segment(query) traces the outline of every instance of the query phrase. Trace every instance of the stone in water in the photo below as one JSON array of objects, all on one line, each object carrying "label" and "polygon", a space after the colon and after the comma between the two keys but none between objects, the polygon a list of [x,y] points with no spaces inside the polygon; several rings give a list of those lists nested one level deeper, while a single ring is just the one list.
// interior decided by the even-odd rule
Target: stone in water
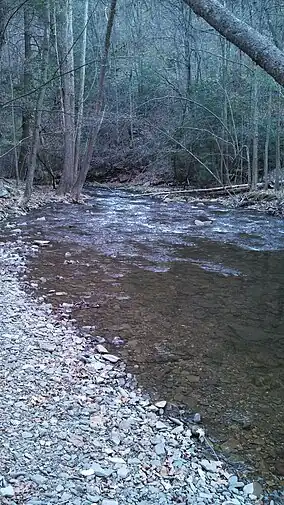
[{"label": "stone in water", "polygon": [[167,402],[165,401],[158,401],[160,402],[156,402],[155,405],[158,409],[159,408],[164,409],[166,406]]},{"label": "stone in water", "polygon": [[108,351],[103,345],[99,344],[96,347],[97,351],[102,354],[107,354],[108,352]]},{"label": "stone in water", "polygon": [[104,356],[103,354],[104,359],[112,363],[116,363],[119,359],[119,357],[109,354],[105,354]]}]

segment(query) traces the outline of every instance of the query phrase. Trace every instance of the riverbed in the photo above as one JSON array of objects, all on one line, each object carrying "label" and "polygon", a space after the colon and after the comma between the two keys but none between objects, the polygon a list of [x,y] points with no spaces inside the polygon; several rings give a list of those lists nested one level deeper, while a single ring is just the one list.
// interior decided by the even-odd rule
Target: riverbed
[{"label": "riverbed", "polygon": [[30,285],[50,301],[59,315],[72,303],[72,316],[86,339],[88,352],[92,354],[92,340],[99,335],[106,340],[106,345],[123,358],[142,386],[152,392],[155,397],[177,404],[191,415],[199,411],[213,444],[232,461],[243,461],[268,482],[281,484],[284,461],[284,373],[283,368],[284,346],[284,231],[283,220],[252,211],[231,210],[216,204],[166,202],[125,192],[125,191],[89,190],[88,205],[53,204],[13,220],[9,233],[26,241],[47,240],[48,244],[39,248],[39,254],[30,259]]}]

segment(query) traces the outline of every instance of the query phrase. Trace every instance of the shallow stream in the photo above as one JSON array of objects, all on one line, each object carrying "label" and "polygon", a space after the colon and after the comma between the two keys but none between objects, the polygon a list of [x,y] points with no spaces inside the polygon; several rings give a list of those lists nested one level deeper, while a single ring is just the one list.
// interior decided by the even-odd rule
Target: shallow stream
[{"label": "shallow stream", "polygon": [[[31,278],[39,282],[39,290],[58,309],[64,310],[64,303],[73,303],[72,315],[80,326],[92,326],[88,333],[104,336],[115,352],[123,357],[142,385],[159,398],[183,405],[191,412],[200,412],[215,445],[231,460],[243,460],[268,481],[281,483],[284,466],[284,224],[282,220],[252,211],[229,210],[218,204],[167,203],[157,199],[135,195],[123,191],[90,190],[88,206],[53,204],[14,221],[26,241],[37,239],[50,241],[31,262]],[[202,226],[196,220],[212,221]]]}]

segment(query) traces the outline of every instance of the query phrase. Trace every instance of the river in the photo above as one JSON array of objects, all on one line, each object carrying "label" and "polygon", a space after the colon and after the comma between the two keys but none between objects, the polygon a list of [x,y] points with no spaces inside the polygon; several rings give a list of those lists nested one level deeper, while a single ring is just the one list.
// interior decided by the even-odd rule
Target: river
[{"label": "river", "polygon": [[[54,204],[13,221],[25,241],[32,242],[36,239],[50,240],[30,262],[30,278],[59,314],[72,302],[72,315],[81,329],[89,334],[86,340],[87,353],[93,352],[92,337],[102,335],[114,352],[120,355],[137,377],[139,383],[156,397],[183,406],[189,413],[200,412],[214,445],[231,461],[244,461],[268,482],[280,484],[284,469],[284,366],[284,226],[282,220],[252,211],[227,209],[216,203],[208,204],[173,203],[122,191],[89,189],[88,206]],[[202,226],[196,225],[195,221],[205,219],[212,222]]]}]

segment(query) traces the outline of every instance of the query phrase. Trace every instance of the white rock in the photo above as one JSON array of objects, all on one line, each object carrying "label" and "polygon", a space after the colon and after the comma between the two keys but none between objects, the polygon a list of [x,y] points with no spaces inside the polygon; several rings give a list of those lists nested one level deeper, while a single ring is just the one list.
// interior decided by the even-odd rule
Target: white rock
[{"label": "white rock", "polygon": [[236,487],[236,486],[238,482],[238,477],[234,475],[231,475],[229,478],[228,483],[230,487]]},{"label": "white rock", "polygon": [[103,358],[108,361],[112,363],[116,363],[119,359],[119,357],[109,354],[103,354]]},{"label": "white rock", "polygon": [[118,505],[118,501],[116,500],[108,499],[104,499],[103,498],[102,503],[101,505]]},{"label": "white rock", "polygon": [[257,498],[261,496],[262,494],[262,486],[257,482],[252,482],[252,483],[245,485],[243,489],[243,493],[247,496],[249,495],[253,495],[257,497]]},{"label": "white rock", "polygon": [[245,484],[243,491],[245,495],[248,495],[253,493],[253,488],[254,490],[253,483],[251,483],[246,485]]},{"label": "white rock", "polygon": [[208,220],[203,221],[196,219],[194,222],[194,223],[196,226],[200,226],[200,227],[212,224],[212,221]]},{"label": "white rock", "polygon": [[43,246],[47,245],[51,242],[47,240],[40,240],[36,239],[38,240],[34,240],[34,244],[36,245]]},{"label": "white rock", "polygon": [[109,457],[109,461],[116,464],[120,464],[125,465],[125,460],[123,458],[119,457]]},{"label": "white rock", "polygon": [[112,442],[116,445],[119,445],[121,441],[121,439],[119,431],[115,429],[113,429],[111,433],[111,438]]},{"label": "white rock", "polygon": [[158,421],[155,426],[157,428],[155,429],[162,430],[167,429],[167,425],[164,423],[160,421]]},{"label": "white rock", "polygon": [[120,478],[125,479],[127,476],[129,472],[129,471],[126,465],[123,466],[117,470],[117,476]]},{"label": "white rock", "polygon": [[165,401],[159,401],[155,403],[155,406],[158,408],[164,409],[166,406],[167,402]]},{"label": "white rock", "polygon": [[96,347],[97,351],[101,354],[107,354],[108,352],[108,351],[103,345],[99,344]]},{"label": "white rock", "polygon": [[103,477],[105,478],[109,476],[112,472],[113,471],[107,468],[102,468],[99,464],[95,463],[92,464],[92,469],[97,477]]},{"label": "white rock", "polygon": [[3,497],[13,497],[14,495],[14,490],[12,486],[10,485],[7,486],[2,488],[0,488],[0,495]]},{"label": "white rock", "polygon": [[193,420],[193,422],[198,424],[199,423],[201,422],[201,417],[200,413],[195,413]]},{"label": "white rock", "polygon": [[202,468],[209,472],[215,473],[218,472],[218,471],[220,467],[220,462],[218,461],[209,461],[205,459],[204,459],[200,461]]},{"label": "white rock", "polygon": [[85,476],[86,477],[91,476],[95,474],[95,472],[93,468],[88,468],[90,469],[86,469],[80,470],[81,475]]},{"label": "white rock", "polygon": [[177,434],[175,435],[182,433],[184,429],[183,425],[180,425],[176,427],[172,430],[172,434]]},{"label": "white rock", "polygon": [[164,455],[165,453],[165,447],[163,443],[158,443],[155,447],[155,451],[158,456]]}]

